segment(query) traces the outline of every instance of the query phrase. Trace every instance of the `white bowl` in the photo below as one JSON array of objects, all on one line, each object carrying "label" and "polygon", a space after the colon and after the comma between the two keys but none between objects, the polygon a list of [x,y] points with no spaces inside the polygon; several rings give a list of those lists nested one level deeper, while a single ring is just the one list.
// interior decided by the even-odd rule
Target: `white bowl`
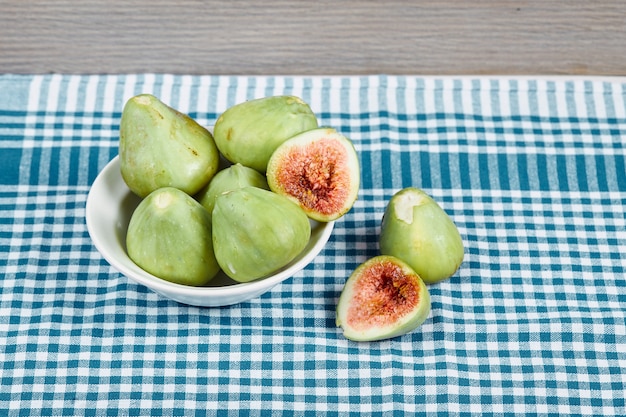
[{"label": "white bowl", "polygon": [[108,262],[125,276],[147,287],[161,295],[181,303],[198,306],[223,306],[235,304],[258,297],[272,288],[301,270],[315,258],[326,244],[333,230],[334,222],[321,223],[311,220],[311,235],[309,243],[300,255],[287,266],[273,275],[247,283],[238,283],[221,272],[206,287],[193,287],[169,282],[148,273],[139,267],[128,257],[125,244],[127,227],[133,212],[141,200],[130,191],[121,176],[119,158],[115,157],[99,174],[91,187],[86,203],[86,224],[92,240],[97,249]]}]

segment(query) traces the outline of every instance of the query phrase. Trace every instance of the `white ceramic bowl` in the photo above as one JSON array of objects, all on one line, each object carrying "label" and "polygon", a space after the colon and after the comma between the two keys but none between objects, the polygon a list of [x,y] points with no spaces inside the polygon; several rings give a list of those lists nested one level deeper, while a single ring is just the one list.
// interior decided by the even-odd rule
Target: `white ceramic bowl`
[{"label": "white ceramic bowl", "polygon": [[93,243],[105,259],[125,276],[149,288],[160,295],[185,304],[210,307],[236,304],[257,297],[301,270],[315,258],[326,244],[333,230],[334,222],[320,223],[311,220],[312,231],[309,243],[300,255],[283,269],[271,276],[247,283],[237,283],[221,272],[206,287],[194,287],[177,284],[159,278],[146,272],[136,265],[127,255],[125,242],[127,229],[132,213],[141,200],[130,191],[121,176],[119,158],[115,157],[99,174],[91,187],[86,203],[86,224]]}]

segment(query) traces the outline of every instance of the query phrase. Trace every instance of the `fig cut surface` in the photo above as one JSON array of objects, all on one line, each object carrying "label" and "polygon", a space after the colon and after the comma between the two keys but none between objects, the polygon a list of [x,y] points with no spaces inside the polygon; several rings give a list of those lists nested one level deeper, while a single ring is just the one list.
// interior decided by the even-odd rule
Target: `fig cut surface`
[{"label": "fig cut surface", "polygon": [[350,210],[357,198],[360,184],[360,166],[357,153],[351,141],[333,128],[318,128],[296,135],[280,145],[272,155],[268,163],[267,174],[268,183],[272,191],[285,196],[299,205],[311,219],[326,222],[338,219]]},{"label": "fig cut surface", "polygon": [[342,327],[344,336],[348,339],[356,341],[371,341],[387,339],[409,333],[421,325],[427,319],[431,306],[429,293],[423,281],[406,263],[394,257],[381,255],[370,259],[356,268],[344,285],[337,307],[336,320],[337,325]]}]

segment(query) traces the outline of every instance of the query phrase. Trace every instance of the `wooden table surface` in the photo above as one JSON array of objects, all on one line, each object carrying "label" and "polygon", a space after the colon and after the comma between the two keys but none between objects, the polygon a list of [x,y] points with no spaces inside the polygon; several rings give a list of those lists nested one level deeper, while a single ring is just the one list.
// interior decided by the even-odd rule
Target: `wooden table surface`
[{"label": "wooden table surface", "polygon": [[388,1],[298,1],[272,0],[262,1],[140,0],[82,1],[59,0],[0,0],[0,73],[119,73],[142,72],[198,74],[372,74],[510,74],[514,75],[559,74],[626,75],[626,0],[558,0],[498,1],[494,0]]}]

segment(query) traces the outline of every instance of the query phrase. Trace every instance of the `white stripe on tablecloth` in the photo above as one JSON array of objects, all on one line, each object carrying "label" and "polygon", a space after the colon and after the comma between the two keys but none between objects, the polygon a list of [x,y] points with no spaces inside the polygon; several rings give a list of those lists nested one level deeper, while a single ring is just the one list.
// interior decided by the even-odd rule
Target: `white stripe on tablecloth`
[{"label": "white stripe on tablecloth", "polygon": [[[138,94],[136,90],[137,86],[137,76],[134,74],[130,74],[124,78],[124,85],[123,90],[122,101],[124,104],[132,97]],[[124,109],[122,108],[117,110],[121,112]]]},{"label": "white stripe on tablecloth", "polygon": [[178,100],[174,103],[174,107],[179,111],[187,115],[190,111],[191,101],[191,95],[192,79],[190,75],[185,75],[180,77],[180,86],[178,89]]}]

